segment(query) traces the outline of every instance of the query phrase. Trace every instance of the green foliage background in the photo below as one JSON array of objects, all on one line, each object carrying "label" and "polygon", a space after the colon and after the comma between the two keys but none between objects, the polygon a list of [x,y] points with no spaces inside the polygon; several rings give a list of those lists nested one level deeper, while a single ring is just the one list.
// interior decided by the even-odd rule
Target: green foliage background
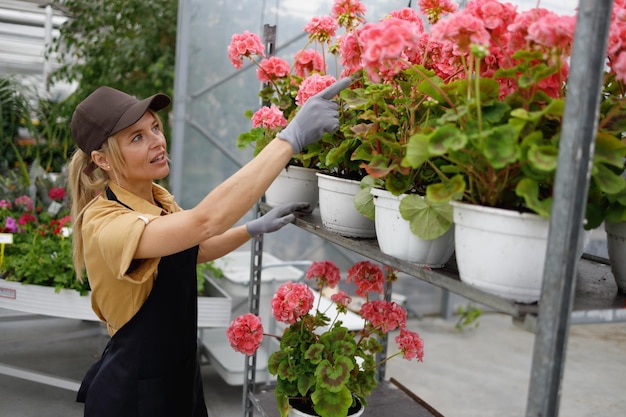
[{"label": "green foliage background", "polygon": [[[178,0],[170,0],[52,0],[53,7],[63,10],[70,19],[60,27],[60,36],[54,39],[47,53],[56,52],[63,65],[54,72],[50,81],[78,82],[78,88],[62,105],[66,115],[70,117],[76,105],[99,86],[106,85],[116,88],[141,98],[160,92],[173,96]],[[171,130],[168,118],[172,106],[161,113],[168,136]]]}]

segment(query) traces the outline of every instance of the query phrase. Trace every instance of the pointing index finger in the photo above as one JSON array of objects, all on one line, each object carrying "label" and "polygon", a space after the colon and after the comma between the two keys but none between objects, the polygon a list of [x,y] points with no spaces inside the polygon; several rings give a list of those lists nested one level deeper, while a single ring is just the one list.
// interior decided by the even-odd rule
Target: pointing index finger
[{"label": "pointing index finger", "polygon": [[320,93],[320,97],[329,100],[353,83],[354,80],[350,77],[346,77],[337,81],[333,84],[329,86]]}]

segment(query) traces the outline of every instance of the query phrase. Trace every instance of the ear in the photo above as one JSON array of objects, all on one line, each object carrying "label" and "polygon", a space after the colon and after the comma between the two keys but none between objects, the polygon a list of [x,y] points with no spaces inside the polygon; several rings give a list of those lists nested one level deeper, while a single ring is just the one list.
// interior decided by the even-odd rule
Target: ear
[{"label": "ear", "polygon": [[109,161],[108,160],[107,155],[102,152],[98,151],[92,151],[91,154],[91,158],[94,163],[101,169],[105,171],[110,171],[111,169],[111,165]]}]

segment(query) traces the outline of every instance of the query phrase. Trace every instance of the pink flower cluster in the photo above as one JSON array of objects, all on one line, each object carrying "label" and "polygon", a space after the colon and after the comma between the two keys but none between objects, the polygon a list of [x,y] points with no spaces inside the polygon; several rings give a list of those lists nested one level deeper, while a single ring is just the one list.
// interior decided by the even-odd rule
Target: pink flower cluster
[{"label": "pink flower cluster", "polygon": [[272,298],[271,305],[273,314],[277,321],[289,324],[293,324],[300,318],[309,312],[313,306],[314,299],[314,295],[306,284],[293,283],[290,281],[280,286]]},{"label": "pink flower cluster", "polygon": [[[400,333],[396,339],[402,355],[409,360],[415,358],[422,362],[424,342],[417,333],[411,331],[406,328],[407,314],[405,309],[395,302],[376,299],[363,303],[359,313],[367,324],[360,332],[363,338],[373,333],[384,334],[400,328]],[[271,302],[272,314],[277,321],[291,325],[310,316],[310,312],[313,307],[314,297],[312,290],[305,284],[288,281],[280,286],[274,295]],[[263,330],[260,319],[252,314],[245,314],[232,322],[227,331],[227,337],[234,350],[251,355],[261,343]],[[369,293],[383,294],[385,279],[383,271],[378,265],[368,261],[360,261],[348,270],[348,282],[352,281],[357,286],[355,293],[369,298]],[[334,288],[340,281],[340,270],[331,260],[330,261],[313,262],[307,271],[305,277],[316,282],[320,290],[327,287]],[[343,291],[339,291],[330,298],[337,303],[340,312],[345,312],[353,299]]]},{"label": "pink flower cluster", "polygon": [[264,332],[261,320],[258,316],[248,313],[236,318],[231,324],[227,330],[227,337],[233,349],[241,353],[252,355],[258,348],[262,341]]},{"label": "pink flower cluster", "polygon": [[309,77],[304,80],[301,85],[296,97],[296,104],[300,106],[304,105],[308,99],[325,89],[327,87],[333,84],[336,80],[333,76],[329,75],[320,75],[316,73]]},{"label": "pink flower cluster", "polygon": [[267,128],[274,129],[278,127],[283,127],[287,125],[287,120],[284,118],[283,113],[276,105],[272,105],[269,107],[264,106],[260,109],[253,115],[252,120],[253,127],[261,127]]},{"label": "pink flower cluster", "polygon": [[384,292],[385,278],[384,274],[378,265],[368,261],[363,261],[355,264],[348,270],[347,283],[353,282],[356,286],[355,294],[361,296],[366,297],[369,292],[382,294]]},{"label": "pink flower cluster", "polygon": [[244,31],[244,34],[234,34],[231,39],[231,43],[228,47],[228,57],[234,67],[240,69],[243,63],[243,57],[248,57],[255,55],[265,56],[263,44],[259,36],[248,31]]},{"label": "pink flower cluster", "polygon": [[614,0],[613,5],[613,12],[611,18],[607,51],[608,57],[608,63],[611,68],[616,74],[616,79],[626,83],[626,0]]},{"label": "pink flower cluster", "polygon": [[310,280],[315,280],[318,287],[323,288],[321,287],[335,288],[341,279],[340,270],[332,261],[320,261],[318,262],[313,262],[307,271],[305,277]]}]

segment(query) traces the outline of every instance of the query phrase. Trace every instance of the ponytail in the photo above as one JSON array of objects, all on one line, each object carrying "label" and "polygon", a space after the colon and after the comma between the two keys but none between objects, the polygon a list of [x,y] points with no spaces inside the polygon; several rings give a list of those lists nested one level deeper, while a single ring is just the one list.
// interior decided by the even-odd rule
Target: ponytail
[{"label": "ponytail", "polygon": [[90,174],[85,174],[84,170],[91,164],[91,157],[81,150],[77,148],[70,159],[69,166],[69,187],[72,203],[71,207],[72,229],[73,255],[73,262],[78,280],[82,282],[83,277],[84,261],[84,253],[82,231],[82,220],[83,212],[86,206],[105,189],[108,184],[109,178],[106,172],[96,168]]}]

